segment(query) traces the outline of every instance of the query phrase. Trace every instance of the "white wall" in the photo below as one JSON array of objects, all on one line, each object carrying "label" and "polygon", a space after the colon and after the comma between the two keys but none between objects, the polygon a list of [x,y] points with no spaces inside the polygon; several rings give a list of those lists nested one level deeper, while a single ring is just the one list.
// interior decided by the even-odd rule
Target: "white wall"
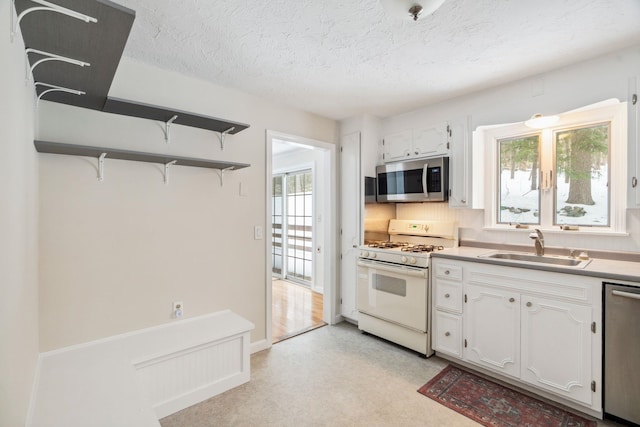
[{"label": "white wall", "polygon": [[[222,152],[216,133],[175,125],[171,129],[171,145],[165,145],[162,123],[104,113],[45,102],[41,104],[39,139],[249,163],[252,167],[227,173],[222,188],[215,170],[174,166],[170,170],[170,184],[164,185],[161,165],[106,159],[104,183],[96,180],[97,160],[48,154],[40,156],[40,267],[41,279],[40,346],[43,351],[172,321],[170,314],[172,301],[183,300],[186,318],[229,308],[254,323],[252,343],[260,342],[266,338],[266,264],[268,257],[264,240],[253,240],[253,226],[266,227],[265,134],[268,129],[334,143],[338,128],[334,121],[281,106],[235,91],[123,58],[110,92],[111,96],[180,109],[250,124],[250,128],[236,135],[228,136]],[[248,196],[240,196],[240,182],[248,189]]]},{"label": "white wall", "polygon": [[[611,98],[617,98],[625,102],[628,95],[628,79],[632,76],[640,75],[640,45],[634,47],[509,84],[451,100],[408,113],[383,120],[382,135],[467,115],[472,115],[472,128],[479,126],[524,121],[536,113],[550,114],[563,112]],[[446,204],[397,204],[397,218],[412,219],[426,218],[433,219],[457,219],[461,227],[460,236],[462,240],[477,240],[493,242],[530,245],[527,231],[484,231],[483,210],[460,210],[448,209]],[[621,237],[572,235],[565,233],[545,234],[545,242],[549,246],[625,251],[640,251],[640,212],[630,209],[627,213],[627,228],[630,235]]]},{"label": "white wall", "polygon": [[2,60],[0,72],[0,115],[2,122],[0,129],[0,427],[24,426],[38,357],[38,315],[37,184],[37,161],[33,143],[33,112],[34,104],[33,83],[25,84],[25,63],[24,44],[19,33],[12,44],[9,40],[9,1],[0,2],[0,56]]}]

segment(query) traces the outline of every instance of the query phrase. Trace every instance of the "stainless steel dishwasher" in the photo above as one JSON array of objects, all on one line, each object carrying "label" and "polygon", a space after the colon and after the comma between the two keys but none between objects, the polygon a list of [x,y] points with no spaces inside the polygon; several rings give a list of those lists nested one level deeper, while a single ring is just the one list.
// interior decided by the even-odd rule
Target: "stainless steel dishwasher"
[{"label": "stainless steel dishwasher", "polygon": [[604,282],[604,291],[604,409],[605,413],[617,418],[640,425],[640,371],[639,367],[640,357],[640,288],[612,283]]}]

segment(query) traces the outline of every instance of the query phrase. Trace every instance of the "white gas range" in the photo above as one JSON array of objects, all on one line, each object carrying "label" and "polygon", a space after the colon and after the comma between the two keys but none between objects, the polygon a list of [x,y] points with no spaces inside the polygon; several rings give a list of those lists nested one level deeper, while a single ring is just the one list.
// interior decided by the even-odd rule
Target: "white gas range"
[{"label": "white gas range", "polygon": [[361,246],[358,262],[358,284],[357,301],[359,314],[358,319],[359,329],[409,348],[427,357],[433,354],[430,335],[430,292],[428,268],[431,252],[458,246],[458,230],[455,222],[437,221],[390,220],[388,229],[389,240],[385,242],[370,242]]}]

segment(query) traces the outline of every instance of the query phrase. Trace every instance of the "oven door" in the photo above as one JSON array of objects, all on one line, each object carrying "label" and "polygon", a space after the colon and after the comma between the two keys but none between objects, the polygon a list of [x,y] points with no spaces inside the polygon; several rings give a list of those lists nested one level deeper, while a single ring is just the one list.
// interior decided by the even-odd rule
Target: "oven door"
[{"label": "oven door", "polygon": [[359,311],[366,314],[423,332],[427,333],[428,281],[428,270],[424,269],[400,266],[395,266],[367,260],[358,260],[358,267],[357,306]]}]

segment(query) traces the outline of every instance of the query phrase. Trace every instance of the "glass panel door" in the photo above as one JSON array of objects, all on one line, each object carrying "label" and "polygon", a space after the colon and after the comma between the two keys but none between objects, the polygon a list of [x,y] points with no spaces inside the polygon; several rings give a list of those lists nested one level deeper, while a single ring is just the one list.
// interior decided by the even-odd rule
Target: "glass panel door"
[{"label": "glass panel door", "polygon": [[308,169],[273,176],[272,231],[272,270],[274,275],[309,286],[311,285],[313,274],[313,193],[312,171]]}]

